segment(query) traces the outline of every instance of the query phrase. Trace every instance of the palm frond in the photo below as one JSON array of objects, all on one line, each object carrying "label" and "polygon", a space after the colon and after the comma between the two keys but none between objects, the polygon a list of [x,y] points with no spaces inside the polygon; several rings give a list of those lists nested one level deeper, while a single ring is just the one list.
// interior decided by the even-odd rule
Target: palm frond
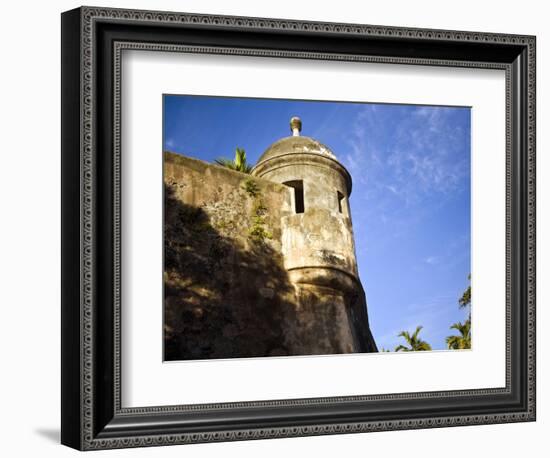
[{"label": "palm frond", "polygon": [[450,329],[456,329],[461,335],[451,335],[446,338],[447,347],[450,349],[471,349],[471,322],[468,318],[464,323],[458,322],[450,326]]},{"label": "palm frond", "polygon": [[220,157],[220,158],[215,159],[215,163],[217,164],[233,170],[235,170],[235,165],[233,161],[231,159],[223,158]]},{"label": "palm frond", "polygon": [[432,349],[431,345],[425,341],[420,341],[417,345],[415,349],[417,351],[431,351]]},{"label": "palm frond", "polygon": [[412,336],[412,339],[415,340],[418,338],[419,331],[420,332],[423,328],[423,326],[419,325],[415,330]]},{"label": "palm frond", "polygon": [[235,154],[235,160],[234,160],[236,168],[239,170],[246,166],[246,154],[244,150],[240,148],[237,148]]},{"label": "palm frond", "polygon": [[402,345],[396,347],[395,351],[431,351],[432,349],[429,343],[419,338],[418,336],[423,327],[423,326],[418,325],[412,335],[407,331],[401,331],[398,335],[398,337],[403,337],[409,347]]},{"label": "palm frond", "polygon": [[405,338],[406,341],[410,341],[412,339],[407,331],[402,331],[396,336]]},{"label": "palm frond", "polygon": [[250,174],[253,166],[247,163],[245,150],[240,148],[236,148],[234,160],[228,159],[223,157],[215,159],[215,163],[230,169],[238,171],[243,173]]},{"label": "palm frond", "polygon": [[[466,307],[471,305],[471,286],[468,286],[459,300],[459,308],[466,308]],[[468,280],[471,280],[471,274],[468,275]]]},{"label": "palm frond", "polygon": [[460,338],[457,336],[448,336],[446,339],[447,347],[450,349],[460,349]]}]

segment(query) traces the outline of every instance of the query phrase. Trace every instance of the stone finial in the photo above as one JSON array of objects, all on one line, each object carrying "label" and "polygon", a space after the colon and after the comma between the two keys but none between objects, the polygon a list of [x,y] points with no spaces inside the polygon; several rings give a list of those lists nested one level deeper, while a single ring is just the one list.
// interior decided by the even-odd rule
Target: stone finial
[{"label": "stone finial", "polygon": [[299,136],[302,129],[302,123],[300,118],[298,117],[292,117],[290,121],[290,126],[292,133],[293,136]]}]

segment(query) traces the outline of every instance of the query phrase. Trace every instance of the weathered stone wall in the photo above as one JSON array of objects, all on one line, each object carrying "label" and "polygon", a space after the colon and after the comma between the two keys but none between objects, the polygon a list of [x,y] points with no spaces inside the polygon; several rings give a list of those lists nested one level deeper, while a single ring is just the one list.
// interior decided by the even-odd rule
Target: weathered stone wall
[{"label": "weathered stone wall", "polygon": [[350,294],[335,288],[295,283],[285,266],[282,245],[284,221],[292,215],[292,190],[286,186],[172,153],[165,153],[164,169],[165,207],[164,233],[165,359],[170,360],[341,353],[364,351],[355,328],[356,324],[352,311]]},{"label": "weathered stone wall", "polygon": [[285,268],[289,270],[301,268],[306,266],[310,268],[315,267],[321,272],[323,268],[338,269],[358,279],[357,265],[355,258],[353,235],[350,219],[339,213],[324,209],[313,208],[304,213],[287,216],[282,219],[283,233],[282,244],[285,263]]},{"label": "weathered stone wall", "polygon": [[164,243],[165,251],[165,360],[259,356],[287,354],[282,333],[284,317],[292,306],[287,296],[295,294],[284,268],[280,249],[281,217],[289,207],[290,196],[288,188],[200,161],[166,152],[164,165],[165,209]]}]

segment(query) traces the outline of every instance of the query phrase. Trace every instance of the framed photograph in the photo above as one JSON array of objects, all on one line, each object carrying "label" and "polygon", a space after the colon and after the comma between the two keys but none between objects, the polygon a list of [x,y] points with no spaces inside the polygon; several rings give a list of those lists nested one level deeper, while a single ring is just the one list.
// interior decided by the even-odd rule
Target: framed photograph
[{"label": "framed photograph", "polygon": [[535,418],[535,37],[515,35],[84,7],[62,13],[62,444],[84,450],[529,421]]}]

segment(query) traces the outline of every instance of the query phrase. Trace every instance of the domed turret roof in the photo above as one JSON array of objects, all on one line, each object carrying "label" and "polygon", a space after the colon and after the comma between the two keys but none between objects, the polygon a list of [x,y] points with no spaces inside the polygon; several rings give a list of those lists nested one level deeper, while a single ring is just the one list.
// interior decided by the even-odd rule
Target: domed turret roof
[{"label": "domed turret roof", "polygon": [[290,128],[293,134],[293,136],[285,137],[275,142],[268,147],[259,159],[257,165],[272,158],[291,153],[309,153],[318,154],[336,160],[336,157],[328,147],[314,139],[306,136],[300,136],[300,132],[302,127],[302,123],[299,117],[293,117],[290,121]]},{"label": "domed turret roof", "polygon": [[272,158],[286,154],[293,153],[309,153],[318,154],[336,160],[336,157],[328,147],[313,138],[304,136],[289,136],[276,141],[267,148],[258,161],[258,164]]},{"label": "domed turret roof", "polygon": [[[347,195],[351,194],[352,181],[351,176],[343,164],[339,162],[333,152],[325,145],[310,137],[300,135],[302,124],[300,118],[294,116],[290,121],[290,128],[292,132],[292,136],[282,138],[273,143],[266,149],[252,169],[251,174],[260,178],[265,177],[283,182],[289,180],[283,180],[282,176],[289,173],[293,175],[306,173],[303,168],[312,166],[332,170],[343,177],[346,183]],[[284,168],[288,171],[280,173]]]}]

